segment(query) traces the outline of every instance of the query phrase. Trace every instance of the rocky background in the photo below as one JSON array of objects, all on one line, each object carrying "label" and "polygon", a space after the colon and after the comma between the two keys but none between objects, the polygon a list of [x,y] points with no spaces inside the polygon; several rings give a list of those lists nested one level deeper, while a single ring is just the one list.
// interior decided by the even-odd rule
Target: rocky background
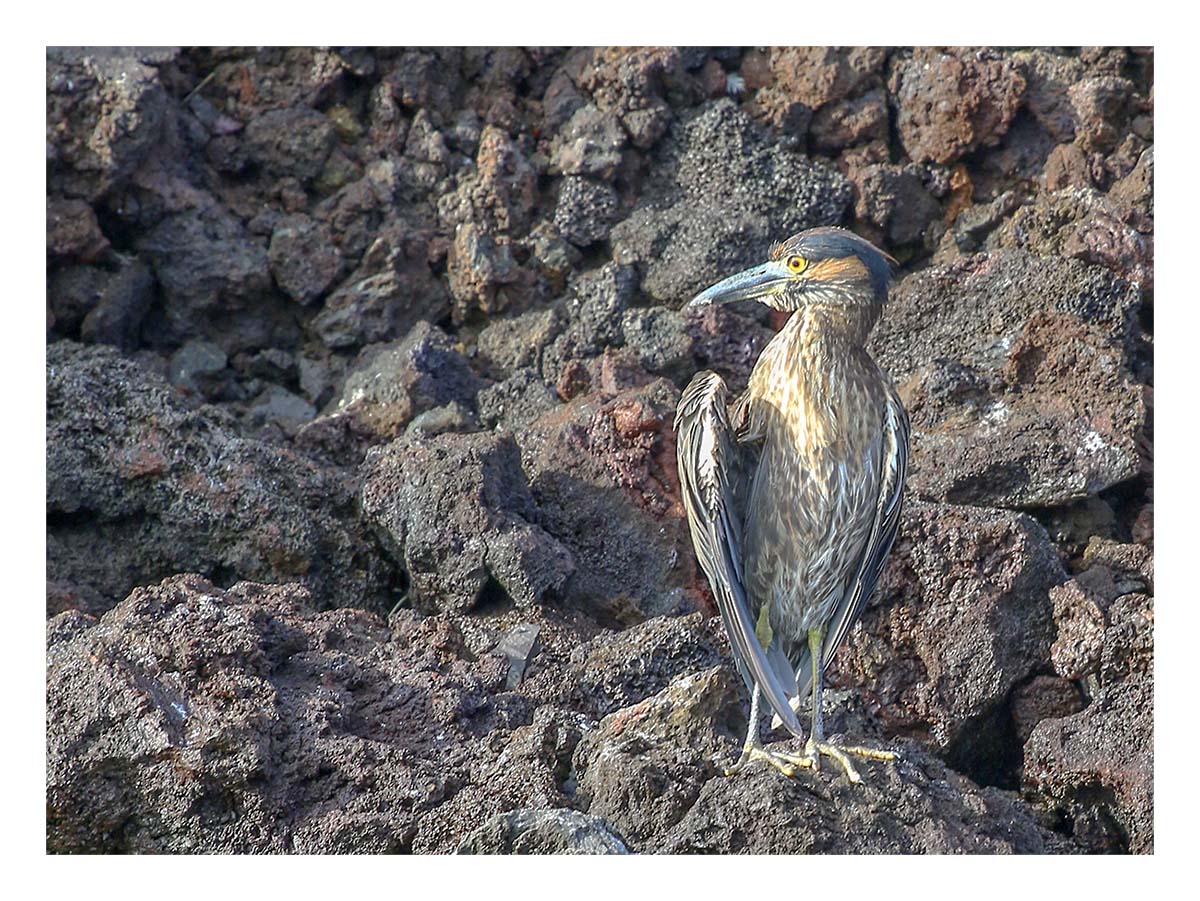
[{"label": "rocky background", "polygon": [[[54,852],[1147,852],[1153,850],[1152,723],[1153,54],[1142,49],[790,49],[146,50],[50,50],[47,59],[47,848]],[[679,312],[693,292],[763,256],[771,243],[803,228],[831,223],[854,228],[900,259],[902,270],[871,348],[899,385],[914,420],[912,471],[901,535],[878,593],[835,664],[831,727],[902,750],[899,765],[866,764],[861,787],[830,771],[787,779],[763,766],[726,779],[744,730],[746,699],[689,541],[674,470],[673,406],[693,371],[714,367],[739,387],[778,322],[759,307]]]}]

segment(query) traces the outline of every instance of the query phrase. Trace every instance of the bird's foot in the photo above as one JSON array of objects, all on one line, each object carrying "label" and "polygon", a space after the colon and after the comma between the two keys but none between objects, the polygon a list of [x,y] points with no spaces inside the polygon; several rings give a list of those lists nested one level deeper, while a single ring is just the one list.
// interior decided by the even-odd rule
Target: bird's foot
[{"label": "bird's foot", "polygon": [[821,756],[828,756],[839,763],[851,783],[859,783],[863,780],[857,769],[850,760],[851,755],[867,759],[895,762],[901,756],[895,752],[858,746],[843,746],[823,741],[815,741],[810,738],[806,745],[803,766],[819,772]]},{"label": "bird's foot", "polygon": [[780,751],[769,750],[762,746],[757,744],[746,746],[743,750],[741,757],[737,763],[725,769],[725,776],[735,775],[752,762],[756,760],[763,760],[789,778],[795,776],[798,768],[812,768],[812,763],[807,755],[796,755]]}]

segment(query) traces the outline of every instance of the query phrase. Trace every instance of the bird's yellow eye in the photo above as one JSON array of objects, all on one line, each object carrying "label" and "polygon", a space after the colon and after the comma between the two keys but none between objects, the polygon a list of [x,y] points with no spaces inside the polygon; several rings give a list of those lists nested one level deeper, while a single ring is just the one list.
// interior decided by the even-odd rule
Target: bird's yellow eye
[{"label": "bird's yellow eye", "polygon": [[808,264],[808,260],[802,256],[796,255],[792,255],[787,258],[786,265],[790,272],[794,274],[798,274],[804,271]]}]

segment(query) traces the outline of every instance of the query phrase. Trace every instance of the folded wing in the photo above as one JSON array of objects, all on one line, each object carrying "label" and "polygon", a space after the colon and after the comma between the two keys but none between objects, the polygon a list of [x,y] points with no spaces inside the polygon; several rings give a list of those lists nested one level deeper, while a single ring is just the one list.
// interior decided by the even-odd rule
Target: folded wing
[{"label": "folded wing", "polygon": [[739,669],[757,685],[773,711],[792,734],[801,735],[802,729],[789,701],[794,685],[784,683],[756,635],[754,617],[746,598],[742,568],[742,525],[736,509],[731,481],[739,451],[729,424],[726,387],[721,377],[707,370],[696,375],[682,395],[676,416],[678,470],[693,543],[700,563],[713,590]]}]

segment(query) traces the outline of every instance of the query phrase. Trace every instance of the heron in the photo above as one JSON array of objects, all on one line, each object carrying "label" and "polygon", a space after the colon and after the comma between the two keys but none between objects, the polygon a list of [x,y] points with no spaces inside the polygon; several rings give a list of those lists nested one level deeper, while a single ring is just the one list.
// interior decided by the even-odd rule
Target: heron
[{"label": "heron", "polygon": [[[751,693],[749,727],[740,758],[728,774],[761,757],[789,777],[800,767],[820,771],[822,756],[838,762],[851,782],[862,780],[850,757],[895,761],[895,752],[831,743],[823,733],[822,702],[824,670],[862,612],[877,582],[897,533],[907,466],[910,422],[891,381],[863,346],[885,305],[895,260],[852,231],[827,227],[802,231],[770,249],[766,262],[724,279],[691,299],[689,308],[751,299],[792,315],[759,355],[744,392],[731,401],[725,381],[711,370],[697,373],[681,396],[676,415],[678,471],[694,549],[714,594],[738,670]],[[777,724],[803,739],[798,710],[811,688],[811,723],[802,755],[767,749],[759,740],[760,703],[765,698]]]}]

